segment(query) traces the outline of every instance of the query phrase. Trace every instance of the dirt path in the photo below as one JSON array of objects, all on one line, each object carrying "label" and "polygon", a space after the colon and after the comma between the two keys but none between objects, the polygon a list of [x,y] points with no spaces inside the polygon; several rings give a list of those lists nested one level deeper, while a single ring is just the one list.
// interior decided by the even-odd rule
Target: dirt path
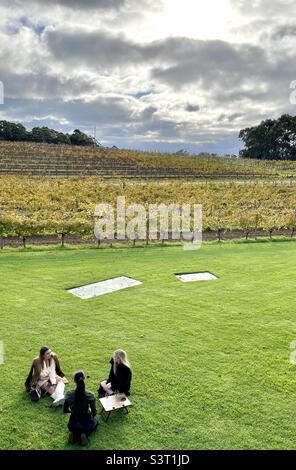
[{"label": "dirt path", "polygon": [[[33,237],[35,238],[28,237],[26,240],[26,245],[55,245],[61,243],[61,239],[56,236],[46,236],[42,237]],[[79,237],[71,236],[65,236],[65,243],[68,244],[84,245],[85,244],[97,244],[97,240],[93,237],[87,239],[83,239]],[[222,240],[229,240],[233,239],[246,238],[245,232],[239,231],[234,231],[232,232],[226,232],[222,233]],[[4,246],[15,247],[23,247],[23,242],[22,238],[12,237],[4,240]],[[203,241],[213,241],[218,239],[217,232],[203,232]],[[278,230],[273,232],[272,237],[279,236],[291,237],[291,230]],[[264,237],[269,237],[269,233],[264,231],[258,231],[256,235],[257,238]],[[250,239],[254,239],[255,233],[251,232],[248,237]],[[127,241],[120,241],[114,240],[114,243],[127,243]],[[103,241],[102,244],[111,243],[110,241]]]}]

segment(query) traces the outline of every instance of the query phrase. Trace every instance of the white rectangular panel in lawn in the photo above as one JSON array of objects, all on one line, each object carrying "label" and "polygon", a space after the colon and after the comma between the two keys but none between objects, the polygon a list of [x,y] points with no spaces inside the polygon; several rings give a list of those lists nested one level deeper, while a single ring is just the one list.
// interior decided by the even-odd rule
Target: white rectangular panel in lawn
[{"label": "white rectangular panel in lawn", "polygon": [[127,288],[142,284],[142,282],[136,280],[125,276],[122,276],[110,279],[70,289],[67,291],[82,299],[88,299]]},{"label": "white rectangular panel in lawn", "polygon": [[176,277],[183,282],[187,282],[204,281],[217,280],[218,278],[214,275],[212,273],[206,272],[202,272],[204,273],[192,273],[176,274]]}]

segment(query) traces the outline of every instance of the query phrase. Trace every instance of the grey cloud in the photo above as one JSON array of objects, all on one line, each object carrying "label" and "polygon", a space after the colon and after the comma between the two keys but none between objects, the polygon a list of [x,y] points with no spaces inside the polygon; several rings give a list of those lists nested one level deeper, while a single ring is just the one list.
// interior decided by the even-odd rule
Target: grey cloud
[{"label": "grey cloud", "polygon": [[92,100],[83,100],[79,99],[64,101],[57,99],[37,100],[39,99],[6,99],[4,103],[0,108],[0,112],[7,113],[14,119],[23,119],[25,115],[27,120],[33,120],[37,115],[41,120],[49,116],[53,116],[60,122],[67,121],[75,126],[79,125],[84,127],[96,124],[100,126],[114,126],[123,127],[132,122],[139,122],[148,121],[155,110],[148,107],[147,112],[143,111],[137,114],[137,105],[136,101],[123,96],[99,96]]},{"label": "grey cloud", "polygon": [[138,134],[145,135],[149,132],[154,134],[156,141],[157,137],[163,139],[175,139],[181,136],[181,128],[179,127],[179,123],[168,119],[162,119],[157,117],[153,117],[152,121],[144,122],[146,121],[140,122],[140,121],[134,126],[135,130]]},{"label": "grey cloud", "polygon": [[272,0],[274,1],[266,0],[230,0],[233,8],[237,10],[245,15],[250,16],[255,16],[268,15],[269,19],[273,17],[270,15],[277,15],[286,14],[286,16],[288,12],[295,12],[296,5],[294,0]]},{"label": "grey cloud", "polygon": [[11,98],[17,98],[24,99],[34,96],[43,99],[59,99],[64,100],[69,97],[78,97],[85,93],[93,93],[96,88],[96,84],[90,79],[80,77],[79,80],[74,78],[66,78],[62,76],[52,75],[46,70],[42,70],[38,73],[27,73],[17,74],[0,64],[0,78],[4,85],[5,92],[5,96]]},{"label": "grey cloud", "polygon": [[251,89],[247,90],[242,90],[240,86],[234,87],[231,89],[225,89],[222,94],[220,89],[218,89],[213,92],[212,96],[213,100],[220,104],[225,105],[228,103],[242,101],[247,101],[245,100],[256,102],[268,101],[271,96],[275,96],[271,92],[271,90],[267,90],[261,91],[263,90],[258,89],[257,83],[254,81]]},{"label": "grey cloud", "polygon": [[[60,4],[58,5],[74,8],[81,8],[79,9],[88,8],[116,8],[120,7],[127,2],[125,1],[127,0],[50,0],[46,0],[47,4]],[[39,0],[38,3],[40,3]]]},{"label": "grey cloud", "polygon": [[[171,66],[165,67],[154,67],[152,71],[152,76],[157,79],[165,82],[174,87],[195,82],[206,88],[217,84],[224,85],[228,87],[243,79],[261,75],[262,67],[267,66],[268,62],[267,58],[263,49],[257,46],[243,45],[234,45],[221,41],[200,41],[196,40],[186,51],[177,63]],[[175,50],[173,55],[177,55]]]},{"label": "grey cloud", "polygon": [[[172,67],[189,66],[193,65],[200,70],[210,67],[220,69],[230,67],[233,71],[239,66],[246,64],[250,67],[259,63],[264,58],[264,51],[259,47],[247,45],[235,45],[217,40],[197,40],[180,37],[163,39],[144,45],[137,44],[119,35],[115,36],[105,32],[90,32],[79,29],[54,29],[46,31],[45,40],[49,49],[56,60],[80,64],[85,64],[91,68],[112,67],[122,64],[166,64]],[[163,68],[155,69],[155,75],[167,74],[168,69]]]},{"label": "grey cloud", "polygon": [[270,73],[276,73],[277,63],[270,62],[263,47],[246,44],[233,44],[217,40],[197,40],[185,38],[169,38],[142,45],[134,43],[125,37],[115,36],[102,32],[88,32],[80,30],[48,30],[45,35],[45,39],[54,59],[67,64],[83,64],[97,71],[101,71],[110,68],[126,66],[146,66],[150,68],[152,78],[176,88],[192,83],[198,84],[204,88],[217,85],[227,87],[249,80],[253,77],[264,79],[269,78]]},{"label": "grey cloud", "polygon": [[60,6],[68,8],[77,9],[109,9],[120,8],[129,1],[127,0],[24,0],[15,0],[14,3],[20,7],[24,8],[28,5],[36,4],[39,7],[43,7]]},{"label": "grey cloud", "polygon": [[183,38],[170,38],[152,42],[146,45],[139,45],[123,37],[115,36],[101,32],[91,32],[72,30],[50,30],[46,32],[45,39],[54,59],[67,63],[76,64],[85,64],[89,67],[98,70],[126,65],[148,65],[152,67],[151,74],[153,78],[173,86],[177,86],[200,81],[204,86],[218,82],[228,83],[238,81],[243,75],[253,76],[260,75],[261,67],[268,63],[264,50],[258,46],[244,45],[235,45],[218,40],[206,41]]},{"label": "grey cloud", "polygon": [[282,25],[275,28],[272,33],[272,39],[276,40],[285,38],[287,37],[296,36],[296,26],[294,25]]},{"label": "grey cloud", "polygon": [[140,121],[150,121],[153,117],[153,116],[157,111],[157,107],[153,106],[148,106],[148,107],[144,109],[141,113]]},{"label": "grey cloud", "polygon": [[196,112],[200,111],[200,107],[199,105],[187,104],[185,108],[186,111],[189,112]]},{"label": "grey cloud", "polygon": [[240,113],[224,114],[224,113],[220,115],[217,120],[219,122],[232,122],[244,117],[244,114]]},{"label": "grey cloud", "polygon": [[56,60],[79,64],[85,64],[92,68],[98,69],[120,65],[128,62],[132,63],[142,61],[141,47],[128,41],[122,37],[115,37],[105,33],[98,32],[64,31],[50,30],[46,32],[45,39],[51,52]]},{"label": "grey cloud", "polygon": [[32,8],[32,6],[38,8],[48,8],[58,6],[68,9],[80,11],[87,10],[100,11],[109,10],[128,11],[133,8],[147,8],[155,10],[159,10],[161,8],[162,4],[161,0],[2,0],[3,5],[20,7],[23,10]]}]

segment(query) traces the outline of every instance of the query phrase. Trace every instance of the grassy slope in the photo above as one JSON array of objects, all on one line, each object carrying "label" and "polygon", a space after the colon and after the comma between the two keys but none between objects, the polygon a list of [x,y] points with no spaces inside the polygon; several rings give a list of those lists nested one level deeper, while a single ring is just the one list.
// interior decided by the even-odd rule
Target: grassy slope
[{"label": "grassy slope", "polygon": [[[5,340],[5,364],[0,367],[0,449],[67,449],[67,416],[48,407],[51,401],[48,397],[33,406],[23,390],[23,383],[32,358],[42,344],[48,344],[58,353],[66,373],[71,381],[71,372],[82,367],[89,376],[87,387],[95,392],[99,381],[107,376],[109,358],[114,348],[123,347],[128,351],[135,371],[131,398],[134,406],[129,415],[119,412],[110,417],[108,424],[102,423],[88,448],[94,449],[295,448],[295,402],[296,369],[289,362],[290,342],[296,338],[295,295],[294,275],[296,256],[294,243],[205,246],[198,252],[184,252],[181,247],[113,250],[88,250],[9,253],[0,254],[1,296],[0,339]],[[83,302],[67,293],[66,288],[122,274],[129,275],[143,281],[143,285]],[[173,272],[210,270],[220,277],[220,281],[183,284],[174,278]]]}]

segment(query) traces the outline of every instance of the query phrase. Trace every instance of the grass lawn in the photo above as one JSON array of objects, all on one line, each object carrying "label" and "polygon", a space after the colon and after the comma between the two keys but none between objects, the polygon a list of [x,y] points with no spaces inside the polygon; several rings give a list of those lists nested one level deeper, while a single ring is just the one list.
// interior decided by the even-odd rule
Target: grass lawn
[{"label": "grass lawn", "polygon": [[[30,402],[23,385],[33,357],[37,355],[41,345],[48,345],[57,353],[72,388],[71,372],[83,367],[88,376],[87,385],[91,391],[96,392],[99,381],[107,377],[112,351],[120,347],[127,351],[133,367],[132,400],[133,406],[128,415],[120,411],[111,415],[108,424],[102,422],[87,449],[294,449],[296,445],[296,367],[289,362],[290,342],[296,339],[295,279],[296,243],[279,242],[274,243],[205,245],[197,252],[184,251],[181,247],[152,247],[144,248],[53,250],[19,252],[7,251],[0,254],[1,294],[0,337],[5,346],[5,363],[0,366],[0,449],[72,449],[67,443],[67,415],[63,415],[61,409],[50,409],[51,398],[45,398],[36,404]],[[81,300],[68,293],[64,289],[117,276],[127,275],[143,281],[142,285],[89,300]],[[182,283],[174,277],[174,273],[209,270],[218,276],[218,281],[195,283]]]}]

